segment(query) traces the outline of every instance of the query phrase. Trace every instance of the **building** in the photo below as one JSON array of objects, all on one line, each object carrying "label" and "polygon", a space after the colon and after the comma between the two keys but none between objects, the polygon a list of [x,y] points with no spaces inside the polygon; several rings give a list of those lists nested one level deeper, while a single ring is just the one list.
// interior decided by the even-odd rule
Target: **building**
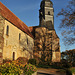
[{"label": "building", "polygon": [[51,60],[54,62],[60,62],[60,51],[59,38],[56,33],[54,27],[54,14],[53,3],[49,0],[42,0],[41,3],[39,13],[39,26],[29,27],[25,24],[15,15],[5,6],[0,2],[0,61],[1,63],[3,59],[6,59],[15,60],[19,57],[26,57],[28,59],[35,57],[36,59],[44,57],[42,56],[45,55],[45,60],[52,58]]},{"label": "building", "polygon": [[60,56],[61,58],[60,50],[59,37],[58,37],[54,28],[54,14],[53,3],[49,0],[42,0],[40,5],[39,16],[39,26],[37,27],[32,28],[35,30],[35,34],[34,38],[35,36],[34,45],[34,49],[35,47],[34,51],[34,55],[38,55],[34,57],[38,58],[36,57],[43,58],[44,56],[45,60],[45,61],[50,60],[50,57],[52,61],[55,62],[60,62]]},{"label": "building", "polygon": [[1,63],[2,59],[6,59],[15,60],[19,57],[24,57],[29,58],[27,59],[34,57],[32,56],[33,54],[34,41],[33,36],[30,31],[28,27],[16,16],[6,7],[0,2],[0,61]]}]

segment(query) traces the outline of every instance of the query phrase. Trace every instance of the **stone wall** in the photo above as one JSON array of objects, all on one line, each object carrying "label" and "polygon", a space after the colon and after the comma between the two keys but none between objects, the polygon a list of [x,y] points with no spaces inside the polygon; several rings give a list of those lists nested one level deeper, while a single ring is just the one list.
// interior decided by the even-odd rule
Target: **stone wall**
[{"label": "stone wall", "polygon": [[[33,38],[28,35],[19,29],[15,26],[13,26],[15,25],[10,22],[6,20],[5,19],[4,33],[4,41],[3,54],[3,59],[8,59],[13,60],[13,55],[14,57],[15,61],[18,57],[26,57],[28,59],[33,57],[33,52],[34,42]],[[9,30],[8,35],[6,35],[7,27],[8,26],[9,28],[8,32]],[[14,53],[15,55],[12,54]]]},{"label": "stone wall", "polygon": [[4,19],[0,14],[0,65],[3,61],[2,62],[3,57],[3,53],[1,52],[3,52],[4,40],[3,36],[4,32]]},{"label": "stone wall", "polygon": [[43,27],[38,27],[40,28],[36,28],[35,31],[35,48],[34,46],[35,50],[34,48],[34,54],[35,58],[39,58],[37,57],[42,58],[42,54],[43,55],[45,56],[45,60],[50,59],[51,58],[53,62],[59,62],[60,60],[60,51],[59,38],[56,33],[55,30],[48,30],[47,28]]}]

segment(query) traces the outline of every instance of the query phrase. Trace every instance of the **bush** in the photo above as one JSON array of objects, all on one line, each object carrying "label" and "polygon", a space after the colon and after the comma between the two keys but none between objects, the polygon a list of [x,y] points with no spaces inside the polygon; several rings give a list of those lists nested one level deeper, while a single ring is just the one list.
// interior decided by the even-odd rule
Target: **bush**
[{"label": "bush", "polygon": [[32,75],[32,73],[36,72],[37,68],[36,70],[36,67],[30,64],[28,64],[24,67],[24,71],[25,75]]},{"label": "bush", "polygon": [[11,64],[12,60],[7,59],[3,59],[3,63],[10,62]]},{"label": "bush", "polygon": [[27,64],[28,60],[28,59],[24,57],[20,57],[15,61],[18,61],[18,63],[23,64]]},{"label": "bush", "polygon": [[36,65],[36,59],[29,59],[28,62],[29,63],[33,65]]},{"label": "bush", "polygon": [[44,62],[43,64],[43,62],[39,62],[39,65],[38,63],[37,67],[42,68],[50,68],[50,64],[49,66],[48,64]]},{"label": "bush", "polygon": [[66,61],[68,60],[61,60],[62,67],[64,68],[68,68],[72,67],[72,64],[68,62]]},{"label": "bush", "polygon": [[68,69],[66,69],[66,75],[72,75],[72,72]]},{"label": "bush", "polygon": [[[25,75],[28,74],[26,75],[30,75],[36,71],[36,67],[30,64],[28,64],[25,62],[26,60],[24,57],[20,58],[22,57],[18,58],[17,60],[10,62],[12,63],[8,62],[4,63],[0,65],[0,75],[20,75],[21,73],[25,73]],[[27,64],[27,65],[26,66],[26,64]]]},{"label": "bush", "polygon": [[75,67],[75,62],[74,63],[73,61],[72,66]]},{"label": "bush", "polygon": [[3,75],[17,75],[21,73],[23,71],[21,70],[19,65],[15,64],[15,62],[9,63],[11,62],[7,62],[2,65],[0,65],[0,73]]},{"label": "bush", "polygon": [[72,68],[69,70],[73,73],[75,73],[75,68]]},{"label": "bush", "polygon": [[53,65],[49,65],[53,68],[59,69],[63,69],[66,68],[64,69],[68,68],[73,67],[71,66],[73,65],[65,60],[61,60],[61,62],[55,62],[51,64]]},{"label": "bush", "polygon": [[48,65],[38,64],[37,67],[42,68],[50,68],[50,66]]}]

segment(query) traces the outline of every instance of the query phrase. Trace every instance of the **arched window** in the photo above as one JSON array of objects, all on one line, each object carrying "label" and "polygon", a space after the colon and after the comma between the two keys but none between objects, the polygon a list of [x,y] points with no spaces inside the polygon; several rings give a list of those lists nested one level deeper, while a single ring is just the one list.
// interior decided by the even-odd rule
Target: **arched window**
[{"label": "arched window", "polygon": [[21,33],[19,33],[19,41],[21,38]]},{"label": "arched window", "polygon": [[48,15],[50,15],[50,11],[48,11]]},{"label": "arched window", "polygon": [[6,34],[8,37],[9,33],[9,26],[7,26],[6,30]]},{"label": "arched window", "polygon": [[15,60],[15,52],[13,52],[13,60]]}]

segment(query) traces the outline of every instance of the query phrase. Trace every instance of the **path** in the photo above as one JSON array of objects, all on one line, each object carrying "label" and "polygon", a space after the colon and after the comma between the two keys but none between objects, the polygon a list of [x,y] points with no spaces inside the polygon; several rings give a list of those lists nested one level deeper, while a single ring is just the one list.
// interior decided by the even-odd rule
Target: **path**
[{"label": "path", "polygon": [[38,68],[38,71],[37,69],[38,74],[36,75],[67,75],[65,73],[61,72],[59,72],[59,69],[50,69]]}]

